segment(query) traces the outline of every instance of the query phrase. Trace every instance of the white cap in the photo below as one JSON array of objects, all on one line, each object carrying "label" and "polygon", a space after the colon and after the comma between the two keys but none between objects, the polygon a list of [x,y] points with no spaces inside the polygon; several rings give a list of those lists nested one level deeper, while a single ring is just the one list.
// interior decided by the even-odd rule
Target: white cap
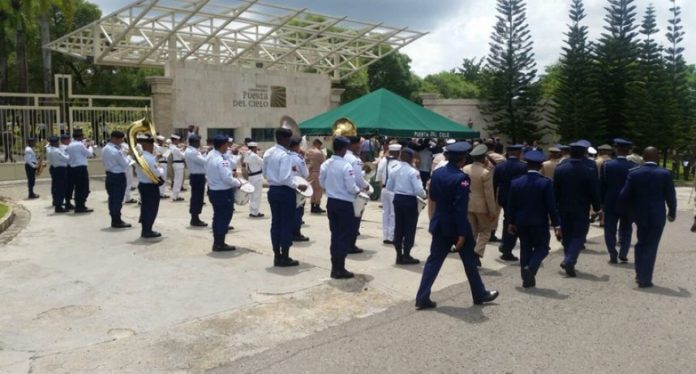
[{"label": "white cap", "polygon": [[593,147],[589,147],[588,149],[588,153],[593,155],[596,154],[597,154],[597,150]]},{"label": "white cap", "polygon": [[402,148],[401,144],[395,143],[397,144],[390,144],[388,148],[390,152],[391,151],[400,151]]},{"label": "white cap", "polygon": [[456,143],[456,140],[452,139],[447,139],[446,142],[446,144],[452,144]]},{"label": "white cap", "polygon": [[258,144],[255,142],[249,142],[247,145],[247,147],[251,148],[252,147],[258,147]]},{"label": "white cap", "polygon": [[162,135],[158,135],[157,137],[156,135],[156,139],[162,141],[166,140],[165,139]]},{"label": "white cap", "polygon": [[179,135],[174,134],[169,137],[172,139],[180,140],[181,139]]},{"label": "white cap", "polygon": [[235,142],[234,141],[234,139],[230,137],[229,139],[228,137],[228,142],[231,143]]}]

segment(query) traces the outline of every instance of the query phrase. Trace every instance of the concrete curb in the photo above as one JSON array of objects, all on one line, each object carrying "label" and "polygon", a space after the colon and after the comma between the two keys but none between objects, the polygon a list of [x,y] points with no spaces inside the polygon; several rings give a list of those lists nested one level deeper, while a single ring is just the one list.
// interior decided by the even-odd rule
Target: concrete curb
[{"label": "concrete curb", "polygon": [[4,217],[0,218],[0,233],[3,233],[6,229],[10,227],[14,221],[15,217],[15,214],[13,208],[10,204],[5,204],[9,207],[9,211]]}]

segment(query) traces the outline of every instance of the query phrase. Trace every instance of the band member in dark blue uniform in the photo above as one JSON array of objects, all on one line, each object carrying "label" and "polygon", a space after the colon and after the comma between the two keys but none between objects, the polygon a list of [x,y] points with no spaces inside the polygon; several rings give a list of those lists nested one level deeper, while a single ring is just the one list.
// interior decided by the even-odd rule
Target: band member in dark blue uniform
[{"label": "band member in dark blue uniform", "polygon": [[[496,165],[493,178],[493,186],[498,204],[505,210],[508,200],[508,193],[512,180],[526,173],[526,165],[520,160],[522,145],[511,145],[507,147],[508,160]],[[502,242],[499,249],[502,254],[500,258],[506,261],[516,261],[519,259],[512,254],[517,241],[517,236],[509,233],[507,229],[510,223],[504,217]]]},{"label": "band member in dark blue uniform", "polygon": [[106,144],[102,152],[102,161],[106,174],[105,186],[108,196],[109,213],[111,217],[111,228],[131,228],[130,224],[124,222],[121,218],[121,210],[125,196],[125,192],[127,187],[126,178],[126,172],[130,172],[130,166],[126,157],[122,150],[121,145],[125,136],[123,132],[116,130],[111,133],[111,138],[110,142]]},{"label": "band member in dark blue uniform", "polygon": [[[617,157],[602,164],[600,175],[600,191],[604,215],[604,235],[605,241],[610,258],[610,263],[614,264],[618,263],[617,258],[623,263],[628,261],[627,255],[631,244],[632,232],[632,224],[630,215],[626,214],[619,214],[617,207],[619,193],[625,184],[629,171],[637,165],[627,159],[627,155],[631,152],[632,143],[624,139],[615,139],[614,144]],[[617,243],[617,224],[620,244],[620,249],[617,253],[616,247]]]},{"label": "band member in dark blue uniform", "polygon": [[560,237],[560,220],[557,210],[552,181],[540,174],[545,157],[543,153],[538,151],[527,151],[524,156],[528,170],[527,174],[515,179],[512,183],[509,195],[508,208],[506,212],[506,220],[511,223],[506,230],[519,236],[520,242],[520,263],[523,288],[535,287],[536,283],[535,276],[542,262],[548,254],[550,247],[549,219],[553,226],[557,237]]},{"label": "band member in dark blue uniform", "polygon": [[588,168],[585,163],[587,148],[585,143],[578,142],[571,144],[571,158],[559,165],[556,169],[554,175],[554,192],[561,218],[563,242],[565,257],[561,266],[571,278],[576,276],[575,267],[580,251],[584,245],[590,224],[589,217],[590,206],[596,213],[600,211],[599,191],[597,187],[598,183],[598,175],[595,169]]},{"label": "band member in dark blue uniform", "polygon": [[350,142],[346,137],[336,137],[333,142],[334,153],[330,159],[325,161],[321,166],[319,180],[322,187],[326,192],[328,198],[327,205],[327,212],[331,236],[330,248],[332,265],[331,272],[331,277],[335,279],[344,279],[353,278],[354,274],[345,269],[345,259],[352,247],[353,229],[355,217],[353,204],[360,190],[356,183],[353,166],[344,158]]},{"label": "band member in dark blue uniform", "polygon": [[201,137],[195,134],[188,137],[188,146],[184,153],[185,162],[189,170],[189,175],[191,190],[191,194],[189,211],[191,218],[190,225],[196,227],[206,227],[208,224],[200,220],[200,216],[204,201],[206,181],[206,172],[205,168],[207,159],[199,150]]},{"label": "band member in dark blue uniform", "polygon": [[58,136],[51,136],[49,139],[49,146],[47,149],[47,160],[50,165],[51,184],[52,204],[55,209],[55,213],[64,213],[69,211],[63,207],[67,185],[67,166],[69,161],[69,157],[65,151],[60,146]]},{"label": "band member in dark blue uniform", "polygon": [[447,146],[448,156],[448,164],[444,167],[438,169],[433,173],[430,183],[430,196],[431,202],[434,206],[434,212],[430,222],[429,231],[432,235],[431,252],[425,264],[419,289],[416,298],[416,309],[427,309],[436,307],[436,303],[430,299],[431,289],[434,282],[450,249],[454,245],[458,252],[463,263],[472,293],[474,304],[480,304],[494,300],[498,295],[498,291],[487,291],[478,272],[475,251],[475,240],[470,226],[468,222],[468,203],[470,188],[470,181],[468,176],[461,170],[465,164],[467,154],[471,149],[471,145],[466,142],[459,142]]},{"label": "band member in dark blue uniform", "polygon": [[214,239],[212,250],[216,252],[229,251],[235,250],[236,248],[225,243],[225,237],[229,229],[229,225],[233,215],[234,199],[235,189],[240,187],[241,184],[239,180],[233,176],[232,166],[231,162],[226,154],[228,146],[228,137],[221,135],[217,135],[213,141],[215,149],[209,152],[205,169],[208,182],[208,195],[214,211],[212,227]]},{"label": "band member in dark blue uniform", "polygon": [[[652,287],[653,272],[658,248],[666,221],[672,222],[676,219],[677,207],[676,193],[671,174],[668,170],[658,167],[657,163],[660,159],[660,152],[655,147],[649,147],[644,150],[643,157],[645,164],[638,168],[632,170],[629,174],[625,185],[620,193],[619,200],[619,211],[624,213],[630,210],[637,226],[637,243],[635,247],[635,266],[639,288]],[[665,205],[669,209],[666,213]]]},{"label": "band member in dark blue uniform", "polygon": [[157,216],[160,202],[159,187],[165,183],[157,167],[157,161],[154,155],[154,138],[148,134],[142,134],[138,136],[138,142],[143,150],[143,158],[151,171],[153,171],[158,178],[157,182],[151,181],[142,168],[136,166],[136,172],[138,179],[138,189],[140,196],[141,203],[140,210],[140,222],[142,227],[141,238],[154,238],[161,237],[162,234],[152,230],[154,222]]}]

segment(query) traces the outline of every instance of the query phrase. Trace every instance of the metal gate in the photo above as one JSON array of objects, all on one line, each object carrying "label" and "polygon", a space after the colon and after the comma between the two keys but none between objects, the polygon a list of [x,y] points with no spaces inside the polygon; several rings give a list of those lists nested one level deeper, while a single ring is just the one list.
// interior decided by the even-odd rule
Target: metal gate
[{"label": "metal gate", "polygon": [[[73,129],[80,128],[84,131],[85,136],[99,145],[104,145],[109,139],[109,133],[116,129],[124,130],[132,122],[144,117],[152,104],[151,97],[92,95],[80,95],[72,93],[72,75],[55,75],[55,92],[51,94],[38,94],[0,93],[0,150],[2,155],[1,162],[22,161],[27,138],[36,138],[38,146],[44,144],[49,136],[71,133]],[[40,153],[45,147],[37,147]]]}]

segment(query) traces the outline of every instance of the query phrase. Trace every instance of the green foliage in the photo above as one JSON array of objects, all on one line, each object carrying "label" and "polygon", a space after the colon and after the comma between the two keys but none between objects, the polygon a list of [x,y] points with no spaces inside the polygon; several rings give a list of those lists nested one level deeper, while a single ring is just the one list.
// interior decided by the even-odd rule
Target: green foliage
[{"label": "green foliage", "polygon": [[452,71],[444,71],[442,72],[426,76],[423,81],[421,92],[434,93],[438,93],[444,98],[476,98],[480,96],[480,89],[473,83],[465,79],[463,75]]},{"label": "green foliage", "polygon": [[345,89],[345,90],[341,97],[343,103],[347,103],[358,98],[363,96],[369,93],[370,91],[368,83],[368,75],[366,70],[361,70],[341,82],[341,87]]},{"label": "green foliage", "polygon": [[[367,70],[368,76],[368,85],[371,92],[381,88],[385,88],[403,97],[413,101],[418,101],[418,93],[420,88],[418,78],[410,72],[410,66],[411,59],[407,55],[395,52],[384,57],[375,63],[369,66]],[[377,48],[386,48],[383,46]]]},{"label": "green foliage", "polygon": [[461,75],[464,80],[472,84],[477,85],[480,83],[481,76],[485,59],[486,58],[482,58],[478,60],[475,57],[470,59],[468,58],[464,58],[461,66],[457,68],[458,73]]},{"label": "green foliage", "polygon": [[491,35],[490,52],[487,59],[484,95],[488,101],[483,108],[484,113],[492,119],[487,129],[494,134],[506,134],[514,142],[539,140],[543,135],[545,130],[540,123],[541,119],[538,109],[538,104],[540,97],[540,87],[535,84],[536,73],[531,35],[526,20],[526,4],[524,0],[497,0],[497,22]]}]

